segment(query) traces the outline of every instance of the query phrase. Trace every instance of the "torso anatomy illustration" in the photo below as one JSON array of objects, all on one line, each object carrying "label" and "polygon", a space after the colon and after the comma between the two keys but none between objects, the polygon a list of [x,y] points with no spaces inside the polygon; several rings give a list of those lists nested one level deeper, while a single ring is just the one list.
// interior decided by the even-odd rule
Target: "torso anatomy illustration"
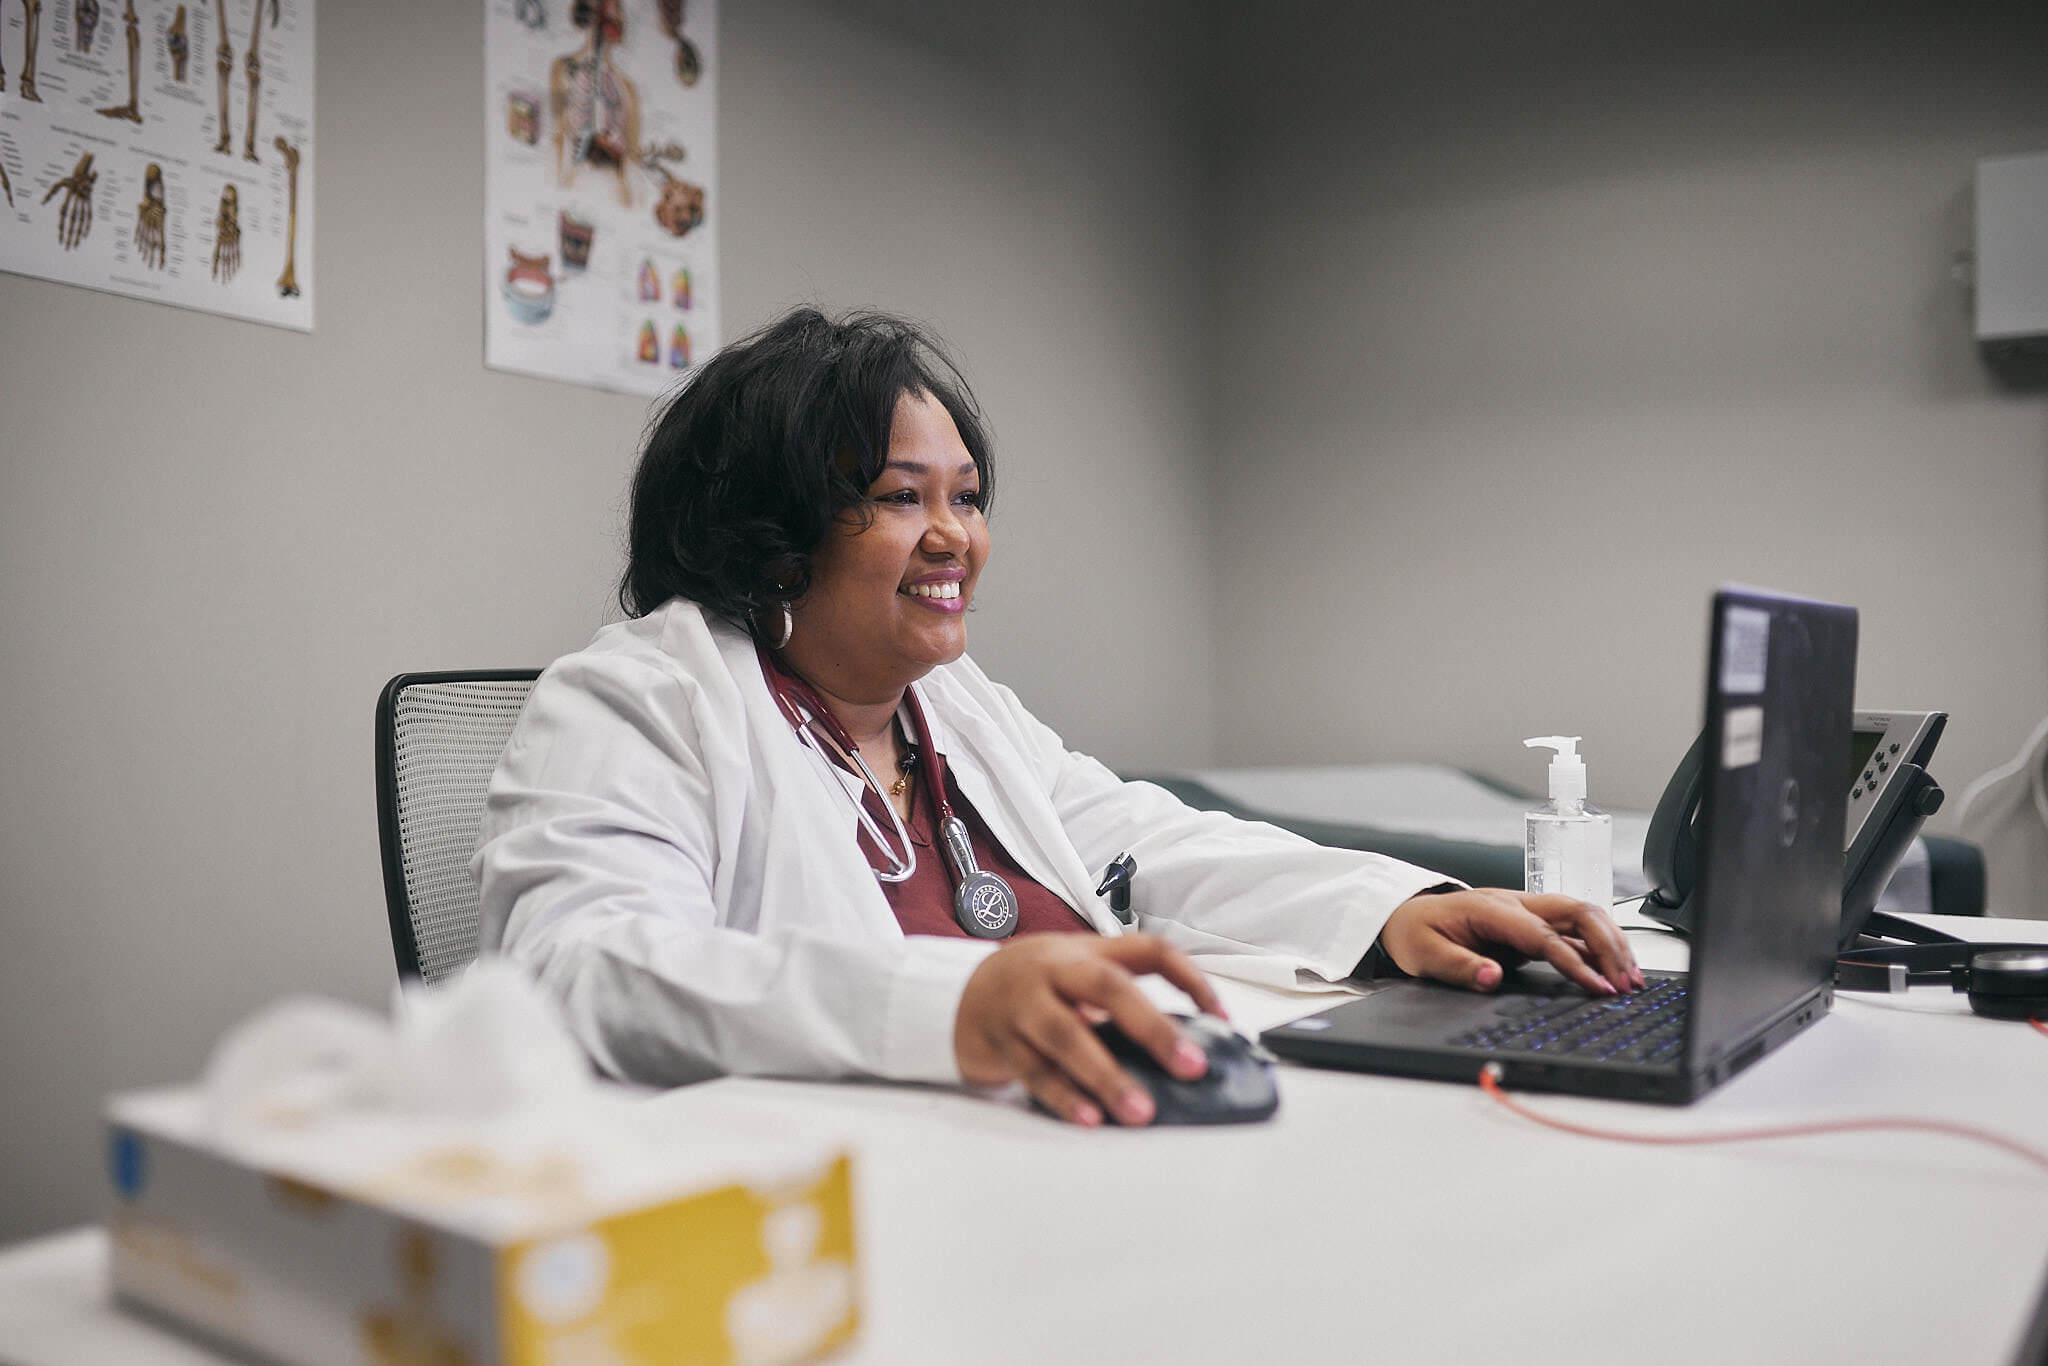
[{"label": "torso anatomy illustration", "polygon": [[550,68],[550,111],[555,121],[554,144],[557,177],[565,188],[573,184],[577,166],[591,165],[617,174],[620,204],[630,206],[633,198],[626,170],[638,147],[640,121],[638,95],[632,82],[617,69],[609,50],[623,35],[623,0],[576,0],[575,22],[590,32],[582,49],[558,58]]},{"label": "torso anatomy illustration", "polygon": [[[314,123],[312,84],[317,0],[0,0],[0,269],[302,330],[312,323]],[[19,54],[18,79],[4,59]],[[204,82],[210,54],[215,81]]]}]

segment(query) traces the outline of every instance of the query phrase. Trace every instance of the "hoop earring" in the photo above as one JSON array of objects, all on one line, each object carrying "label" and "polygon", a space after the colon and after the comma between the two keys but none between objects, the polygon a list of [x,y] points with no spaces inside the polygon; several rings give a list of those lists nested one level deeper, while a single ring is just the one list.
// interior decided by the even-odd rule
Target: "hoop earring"
[{"label": "hoop earring", "polygon": [[[785,647],[793,634],[793,615],[787,602],[775,604],[782,616],[782,627],[779,638],[767,642],[769,648],[778,650]],[[766,633],[761,631],[757,610],[752,615],[754,628],[766,641]]]}]

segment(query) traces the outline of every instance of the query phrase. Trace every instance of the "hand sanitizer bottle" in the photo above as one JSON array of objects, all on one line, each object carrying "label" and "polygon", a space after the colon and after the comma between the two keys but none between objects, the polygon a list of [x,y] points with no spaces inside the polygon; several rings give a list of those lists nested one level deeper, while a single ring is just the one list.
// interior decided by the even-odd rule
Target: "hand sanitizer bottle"
[{"label": "hand sanitizer bottle", "polygon": [[1586,768],[1575,749],[1580,737],[1548,736],[1525,740],[1527,747],[1547,747],[1556,751],[1548,767],[1550,800],[1529,810],[1525,817],[1525,889],[1531,892],[1560,893],[1606,908],[1613,906],[1612,817],[1586,803]]}]

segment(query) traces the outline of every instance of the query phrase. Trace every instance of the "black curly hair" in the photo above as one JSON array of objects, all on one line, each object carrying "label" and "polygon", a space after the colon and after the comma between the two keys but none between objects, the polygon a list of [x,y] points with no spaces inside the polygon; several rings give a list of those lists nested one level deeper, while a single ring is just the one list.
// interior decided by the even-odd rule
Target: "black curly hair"
[{"label": "black curly hair", "polygon": [[946,409],[979,473],[983,509],[993,493],[993,456],[985,423],[960,371],[934,339],[910,321],[874,312],[855,312],[836,320],[803,306],[722,350],[695,372],[655,418],[632,483],[628,560],[617,598],[628,616],[642,617],[678,596],[757,634],[756,611],[802,597],[811,585],[811,557],[843,514],[871,518],[866,495],[886,462],[895,407],[904,393],[929,395]]}]

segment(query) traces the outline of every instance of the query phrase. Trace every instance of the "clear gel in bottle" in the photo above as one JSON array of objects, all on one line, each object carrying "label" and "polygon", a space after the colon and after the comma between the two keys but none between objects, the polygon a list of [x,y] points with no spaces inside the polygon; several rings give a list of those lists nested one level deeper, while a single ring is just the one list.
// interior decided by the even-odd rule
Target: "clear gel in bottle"
[{"label": "clear gel in bottle", "polygon": [[1550,800],[1529,810],[1525,817],[1525,889],[1531,892],[1559,893],[1608,909],[1613,905],[1612,844],[1612,817],[1586,803],[1586,766],[1575,750],[1580,737],[1548,736],[1526,739],[1525,746],[1555,749],[1548,771]]}]

